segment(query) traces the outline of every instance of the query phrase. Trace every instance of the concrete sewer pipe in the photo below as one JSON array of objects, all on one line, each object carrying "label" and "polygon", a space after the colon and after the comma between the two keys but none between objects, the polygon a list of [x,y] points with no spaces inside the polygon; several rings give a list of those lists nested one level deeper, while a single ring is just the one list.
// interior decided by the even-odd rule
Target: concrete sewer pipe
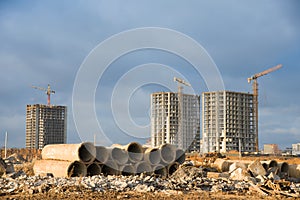
[{"label": "concrete sewer pipe", "polygon": [[173,162],[173,163],[169,165],[165,168],[167,168],[168,175],[172,175],[176,170],[177,172],[177,170],[179,167],[179,163],[175,162]]},{"label": "concrete sewer pipe", "polygon": [[160,163],[161,159],[161,154],[160,149],[156,148],[152,148],[148,147],[150,148],[144,148],[144,161],[148,162],[149,163],[152,165],[156,165]]},{"label": "concrete sewer pipe", "polygon": [[143,147],[138,143],[136,142],[132,142],[128,144],[122,147],[122,148],[128,152],[129,157],[129,161],[132,163],[136,163],[142,161],[144,157],[143,151]]},{"label": "concrete sewer pipe", "polygon": [[298,178],[300,178],[300,165],[298,164],[291,164],[290,166],[289,164],[289,169],[288,173],[289,177]]},{"label": "concrete sewer pipe", "polygon": [[163,178],[166,178],[168,175],[167,168],[164,166],[160,164],[153,166],[153,172],[154,174],[159,176]]},{"label": "concrete sewer pipe", "polygon": [[153,172],[151,165],[147,162],[146,161],[142,161],[137,163],[134,165],[136,172],[135,170],[135,174],[139,174],[138,175],[142,173],[145,173],[147,175],[151,175]]},{"label": "concrete sewer pipe", "polygon": [[50,144],[45,146],[42,150],[42,159],[64,160],[69,161],[81,161],[86,164],[90,164],[95,160],[96,154],[96,149],[94,145],[92,143],[88,142],[83,142],[85,143],[75,144]]},{"label": "concrete sewer pipe", "polygon": [[53,174],[54,177],[82,177],[87,175],[87,168],[85,164],[79,161],[72,161],[52,160],[36,160],[33,167],[34,173],[35,175],[39,175],[49,173]]},{"label": "concrete sewer pipe", "polygon": [[174,162],[176,157],[176,147],[174,145],[170,144],[162,144],[164,145],[160,145],[159,150],[160,148],[161,156],[161,164],[165,164],[166,165]]},{"label": "concrete sewer pipe", "polygon": [[280,162],[279,164],[278,162],[278,167],[280,172],[283,173],[288,173],[289,171],[289,164],[285,162]]},{"label": "concrete sewer pipe", "polygon": [[96,155],[95,162],[103,164],[104,163],[109,159],[109,152],[106,147],[102,146],[95,146],[96,150]]},{"label": "concrete sewer pipe", "polygon": [[128,157],[128,152],[127,152],[124,150],[118,147],[108,147],[107,149],[109,156],[109,160],[111,160],[115,161],[117,165],[124,165],[128,162],[129,156]]},{"label": "concrete sewer pipe", "polygon": [[119,168],[117,164],[114,160],[108,160],[107,162],[102,165],[102,173],[105,175],[117,175],[121,174],[119,172]]},{"label": "concrete sewer pipe", "polygon": [[131,164],[127,164],[125,165],[119,166],[119,170],[121,175],[126,176],[134,175],[136,170],[135,171],[135,167]]},{"label": "concrete sewer pipe", "polygon": [[185,155],[185,151],[181,149],[177,148],[176,151],[176,157],[175,162],[179,162],[177,163],[182,164],[184,163],[186,158]]},{"label": "concrete sewer pipe", "polygon": [[101,174],[101,170],[102,168],[99,164],[95,163],[94,163],[87,165],[87,176],[101,175],[99,174]]}]

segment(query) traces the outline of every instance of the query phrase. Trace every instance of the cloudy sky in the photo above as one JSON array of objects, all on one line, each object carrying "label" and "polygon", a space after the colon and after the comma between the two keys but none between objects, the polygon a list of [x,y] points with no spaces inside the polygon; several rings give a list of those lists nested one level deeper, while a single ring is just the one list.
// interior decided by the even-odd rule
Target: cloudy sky
[{"label": "cloudy sky", "polygon": [[[41,91],[33,89],[31,85],[47,87],[48,82],[56,92],[52,97],[52,104],[68,106],[68,143],[74,143],[83,140],[93,140],[95,134],[97,144],[124,143],[134,140],[145,142],[150,136],[149,120],[150,106],[150,93],[157,91],[176,91],[176,85],[170,77],[176,75],[189,81],[197,94],[209,90],[208,82],[202,74],[196,73],[191,63],[174,53],[157,49],[141,49],[124,54],[113,60],[102,75],[91,72],[86,79],[95,79],[97,85],[90,85],[88,81],[76,82],[80,76],[84,64],[88,62],[95,64],[89,57],[103,42],[117,34],[137,28],[156,27],[175,31],[192,39],[203,47],[217,68],[227,90],[247,92],[251,92],[251,85],[247,83],[247,77],[281,63],[283,68],[259,79],[259,132],[260,146],[266,143],[278,143],[281,148],[290,147],[292,143],[300,142],[300,81],[299,77],[300,67],[300,18],[299,13],[300,3],[296,0],[283,1],[275,0],[266,0],[240,1],[236,0],[218,1],[214,0],[208,1],[125,1],[73,0],[33,1],[1,0],[0,8],[0,146],[3,146],[5,131],[9,132],[8,147],[25,147],[25,116],[26,104],[46,103],[46,95]],[[85,113],[75,121],[72,102],[95,109],[93,113]],[[122,48],[125,43],[136,43],[135,38],[123,40],[114,46],[101,48],[112,54]],[[92,99],[73,98],[78,86],[85,91],[92,91]],[[185,43],[165,36],[157,38],[184,47]],[[96,115],[100,129],[95,129],[89,124],[95,121],[89,117]],[[196,52],[187,52],[197,57]],[[102,69],[101,63],[95,63]],[[185,88],[186,93],[192,89]],[[99,55],[100,59],[107,55]],[[214,82],[214,78],[210,78],[210,82]],[[81,127],[81,132],[75,128]],[[81,96],[86,97],[84,91]]]}]

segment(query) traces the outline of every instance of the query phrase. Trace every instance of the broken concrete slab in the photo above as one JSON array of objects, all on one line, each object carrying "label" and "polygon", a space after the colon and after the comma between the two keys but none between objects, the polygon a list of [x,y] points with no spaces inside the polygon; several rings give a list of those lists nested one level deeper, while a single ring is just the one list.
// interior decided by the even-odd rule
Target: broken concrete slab
[{"label": "broken concrete slab", "polygon": [[229,173],[233,172],[235,169],[240,168],[246,170],[247,168],[247,167],[246,163],[236,162],[232,163],[229,167]]},{"label": "broken concrete slab", "polygon": [[246,177],[250,177],[250,175],[245,169],[239,168],[237,168],[231,173],[229,178],[232,180],[235,180],[242,181],[246,179]]},{"label": "broken concrete slab", "polygon": [[248,170],[251,172],[254,177],[258,176],[259,175],[266,175],[266,171],[265,168],[264,168],[259,160],[256,160],[248,166]]}]

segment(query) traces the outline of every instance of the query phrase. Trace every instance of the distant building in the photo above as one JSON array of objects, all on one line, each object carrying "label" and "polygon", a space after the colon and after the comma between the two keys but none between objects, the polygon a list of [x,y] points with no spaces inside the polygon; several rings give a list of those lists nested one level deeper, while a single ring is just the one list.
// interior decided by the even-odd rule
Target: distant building
[{"label": "distant building", "polygon": [[66,143],[67,135],[67,106],[52,106],[37,104],[33,105],[27,105],[26,116],[26,148],[42,149],[45,145],[50,144],[55,144]]},{"label": "distant building", "polygon": [[298,144],[292,144],[292,155],[300,155],[300,143],[296,143]]},{"label": "distant building", "polygon": [[178,93],[168,92],[160,92],[156,93],[151,93],[151,146],[157,146],[167,143],[173,144],[180,148],[184,149],[188,151],[200,151],[200,97],[197,95],[182,94],[182,106],[179,105]]},{"label": "distant building", "polygon": [[202,120],[201,126],[202,130],[202,153],[213,152],[220,152],[222,153],[234,150],[241,152],[255,152],[255,141],[256,137],[255,130],[255,125],[253,101],[253,94],[228,91],[216,91],[214,92],[206,92],[202,93]]},{"label": "distant building", "polygon": [[273,155],[277,155],[281,153],[279,148],[277,144],[264,144],[264,148],[263,153],[266,154]]}]

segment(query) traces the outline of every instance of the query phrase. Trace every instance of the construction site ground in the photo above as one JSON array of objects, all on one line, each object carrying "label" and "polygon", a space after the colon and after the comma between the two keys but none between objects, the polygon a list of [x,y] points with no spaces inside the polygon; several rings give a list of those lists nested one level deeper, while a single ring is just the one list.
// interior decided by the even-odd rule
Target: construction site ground
[{"label": "construction site ground", "polygon": [[[1,193],[0,199],[67,199],[71,200],[74,199],[170,199],[174,200],[181,199],[232,199],[245,199],[249,200],[264,199],[296,199],[296,198],[275,194],[267,196],[263,196],[255,191],[239,192],[231,193],[233,192],[223,192],[219,191],[215,192],[207,191],[166,191],[140,192],[130,191],[126,192],[106,191],[101,192],[82,189],[82,190],[75,189],[73,190],[71,186],[67,191],[60,193],[51,192],[30,194],[26,193],[6,194]],[[8,155],[12,154],[16,152],[20,155],[30,160],[28,163],[23,165],[23,168],[15,168],[15,170],[22,170],[29,175],[33,175],[32,164],[33,161],[40,158],[40,152],[38,151],[33,153],[29,152],[25,149],[26,150],[10,150]],[[300,158],[292,157],[288,157],[276,156],[272,157],[268,156],[262,157],[254,157],[250,156],[248,157],[228,156],[224,159],[233,160],[253,160],[257,159],[262,160],[267,160],[274,159],[278,161],[282,161],[286,162],[290,164],[300,164]],[[200,157],[195,155],[191,155],[188,159],[196,163],[201,164],[213,161],[218,156],[204,157]],[[3,151],[0,152],[3,154]]]},{"label": "construction site ground", "polygon": [[268,200],[281,199],[283,200],[288,199],[294,199],[289,197],[285,197],[281,195],[279,196],[270,196],[264,197],[256,193],[246,194],[230,194],[222,192],[214,192],[216,193],[208,192],[188,192],[180,194],[174,194],[172,195],[163,193],[163,192],[158,193],[146,192],[148,193],[128,192],[97,192],[83,191],[79,193],[77,192],[73,192],[61,193],[57,194],[45,193],[46,194],[41,193],[30,195],[26,194],[26,195],[22,194],[10,195],[0,197],[2,199],[25,199],[23,200],[32,199],[42,199],[46,200],[59,199],[70,199],[68,200],[83,199],[89,200],[96,199],[137,199],[135,200],[143,199],[147,200],[148,199],[163,199],[168,200],[203,199],[213,200],[214,199],[219,200],[223,199],[228,200],[253,200],[264,199]]}]

